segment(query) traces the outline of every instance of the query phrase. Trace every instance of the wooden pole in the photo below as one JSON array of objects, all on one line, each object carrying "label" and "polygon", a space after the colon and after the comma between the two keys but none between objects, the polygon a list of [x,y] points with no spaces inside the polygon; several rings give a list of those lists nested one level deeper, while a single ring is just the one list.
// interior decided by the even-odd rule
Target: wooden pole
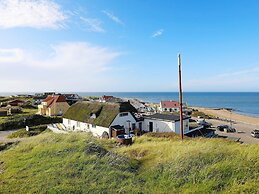
[{"label": "wooden pole", "polygon": [[178,71],[179,75],[178,73],[179,89],[179,102],[180,108],[179,106],[180,110],[180,140],[183,141],[183,120],[182,105],[182,90],[181,75],[181,57],[179,53],[178,56]]}]

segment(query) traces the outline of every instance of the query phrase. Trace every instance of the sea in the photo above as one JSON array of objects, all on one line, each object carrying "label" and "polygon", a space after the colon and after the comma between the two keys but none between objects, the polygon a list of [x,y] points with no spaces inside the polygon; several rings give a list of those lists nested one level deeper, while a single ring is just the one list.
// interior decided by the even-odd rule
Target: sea
[{"label": "sea", "polygon": [[[227,108],[232,110],[237,113],[255,117],[259,117],[259,92],[183,92],[183,101],[189,106],[203,107],[214,108]],[[178,100],[179,96],[178,92],[79,92],[78,94],[82,96],[95,96],[110,95],[118,97],[132,98],[136,98],[140,100],[145,102],[158,103],[162,100]]]},{"label": "sea", "polygon": [[[192,106],[214,108],[228,108],[233,110],[234,112],[255,117],[259,117],[259,92],[183,92],[183,100],[188,106]],[[158,103],[162,100],[178,100],[178,92],[72,92],[84,97],[87,96],[96,96],[109,95],[123,98],[136,98],[144,102]],[[15,93],[0,93],[0,95],[12,95]]]}]

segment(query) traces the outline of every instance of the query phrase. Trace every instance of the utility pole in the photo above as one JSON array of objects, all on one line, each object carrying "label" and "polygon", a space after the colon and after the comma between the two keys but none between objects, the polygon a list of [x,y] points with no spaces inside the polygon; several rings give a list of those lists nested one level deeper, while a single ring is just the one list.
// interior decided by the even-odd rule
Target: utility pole
[{"label": "utility pole", "polygon": [[180,140],[183,141],[183,119],[182,104],[182,90],[181,75],[181,57],[179,53],[178,56],[178,74],[179,90],[179,98],[180,108],[179,106],[180,110]]}]

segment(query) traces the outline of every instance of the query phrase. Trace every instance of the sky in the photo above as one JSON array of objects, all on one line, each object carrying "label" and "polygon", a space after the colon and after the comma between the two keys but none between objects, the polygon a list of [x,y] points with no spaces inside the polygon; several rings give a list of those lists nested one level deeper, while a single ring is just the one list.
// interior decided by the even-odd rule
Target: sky
[{"label": "sky", "polygon": [[0,0],[0,92],[38,92],[45,91],[68,92],[174,92],[178,90],[178,79],[177,54],[181,53],[182,67],[183,91],[192,92],[249,92],[259,92],[259,0],[175,0],[35,0]]}]

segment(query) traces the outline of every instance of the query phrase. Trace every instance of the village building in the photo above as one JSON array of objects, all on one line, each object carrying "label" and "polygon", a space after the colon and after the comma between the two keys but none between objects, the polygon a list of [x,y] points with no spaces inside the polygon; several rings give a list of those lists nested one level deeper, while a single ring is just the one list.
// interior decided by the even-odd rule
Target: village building
[{"label": "village building", "polygon": [[178,112],[179,110],[179,106],[180,106],[179,102],[170,100],[171,101],[161,101],[159,105],[159,110],[162,112]]},{"label": "village building", "polygon": [[23,100],[16,99],[14,100],[9,101],[8,100],[7,105],[14,106],[23,106],[26,102]]},{"label": "village building", "polygon": [[[180,116],[176,115],[168,114],[164,114],[156,113],[156,114],[144,116],[144,131],[149,132],[173,132],[179,134],[180,134]],[[190,132],[189,120],[191,118],[187,116],[183,116],[183,130],[184,134]]]},{"label": "village building", "polygon": [[66,101],[65,97],[62,95],[49,95],[46,99],[45,98],[39,106],[38,104],[38,114],[42,115],[51,116],[60,116],[68,110],[69,106],[69,105]]},{"label": "village building", "polygon": [[103,137],[115,137],[120,134],[129,134],[131,131],[142,130],[143,119],[137,114],[137,110],[128,102],[111,103],[89,102],[78,102],[70,107],[63,117],[63,125],[65,130],[76,131],[82,131],[91,132],[94,136]]},{"label": "village building", "polygon": [[71,93],[69,94],[61,94],[66,97],[65,98],[69,105],[75,104],[77,102],[82,100],[82,97],[77,94]]},{"label": "village building", "polygon": [[115,98],[112,96],[108,96],[104,95],[99,98],[99,102],[110,102]]}]

